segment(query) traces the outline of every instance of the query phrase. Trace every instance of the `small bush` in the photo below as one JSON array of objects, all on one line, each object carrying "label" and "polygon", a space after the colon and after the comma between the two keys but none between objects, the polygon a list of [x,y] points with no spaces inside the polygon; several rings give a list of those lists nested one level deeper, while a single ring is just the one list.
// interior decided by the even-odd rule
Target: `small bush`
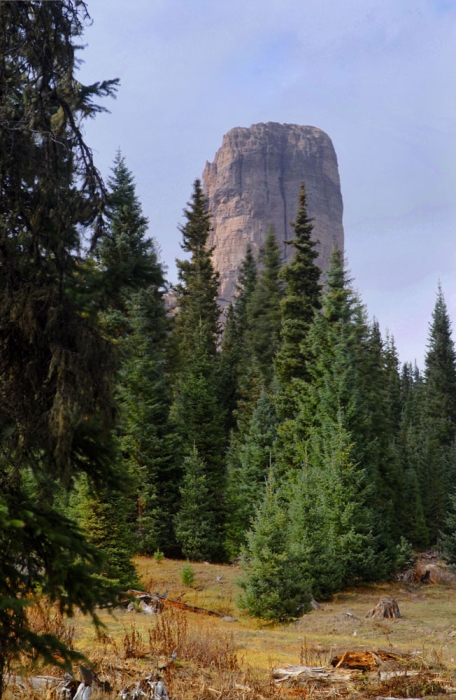
[{"label": "small bush", "polygon": [[164,558],[164,553],[161,551],[157,549],[154,553],[153,556],[155,560],[158,564],[160,564]]},{"label": "small bush", "polygon": [[193,568],[190,564],[186,564],[181,570],[181,580],[184,585],[190,587],[193,585],[195,577],[195,572]]}]

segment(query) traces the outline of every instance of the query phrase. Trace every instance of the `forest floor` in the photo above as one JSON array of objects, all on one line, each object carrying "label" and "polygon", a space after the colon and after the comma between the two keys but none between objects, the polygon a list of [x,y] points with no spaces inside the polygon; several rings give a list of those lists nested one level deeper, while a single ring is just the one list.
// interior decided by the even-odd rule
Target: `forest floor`
[{"label": "forest floor", "polygon": [[[163,663],[177,646],[177,660],[163,675],[170,698],[226,698],[321,697],[320,689],[310,685],[306,689],[272,684],[272,669],[286,665],[326,666],[335,654],[349,650],[385,650],[409,655],[425,672],[423,683],[391,688],[366,683],[365,678],[344,688],[325,689],[324,697],[425,697],[443,690],[456,695],[456,639],[456,585],[384,583],[345,590],[296,622],[285,624],[265,624],[243,615],[235,604],[239,591],[236,583],[243,573],[238,566],[192,563],[195,574],[193,587],[183,586],[180,573],[185,562],[165,559],[159,563],[152,558],[139,557],[136,561],[143,590],[223,614],[236,620],[225,621],[220,617],[166,608],[162,614],[153,615],[117,609],[111,613],[99,611],[106,629],[98,635],[89,620],[79,614],[71,622],[74,647],[85,654],[101,677],[109,678],[116,689],[135,682]],[[364,616],[382,596],[396,598],[402,617],[394,620],[375,620]],[[444,684],[430,685],[428,672],[438,673]]]}]

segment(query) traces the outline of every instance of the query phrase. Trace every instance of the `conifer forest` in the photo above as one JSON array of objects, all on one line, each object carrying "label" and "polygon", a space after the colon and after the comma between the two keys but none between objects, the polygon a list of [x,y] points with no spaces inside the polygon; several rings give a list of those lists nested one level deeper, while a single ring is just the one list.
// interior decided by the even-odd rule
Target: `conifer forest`
[{"label": "conifer forest", "polygon": [[110,178],[103,181],[84,136],[83,123],[104,109],[119,88],[116,79],[81,85],[76,73],[87,9],[82,0],[0,2],[0,688],[10,660],[22,652],[67,664],[78,655],[51,635],[35,633],[27,624],[26,605],[38,589],[69,616],[76,608],[97,619],[97,607],[114,603],[121,592],[139,585],[133,559],[137,553],[200,562],[242,562],[238,604],[248,615],[268,620],[292,620],[309,611],[311,600],[324,601],[346,586],[389,579],[418,552],[437,544],[456,565],[456,354],[443,289],[437,288],[423,368],[400,362],[392,334],[383,336],[356,290],[342,251],[334,250],[328,275],[321,276],[303,182],[288,243],[294,254],[285,265],[272,227],[257,258],[248,245],[239,272],[234,301],[222,312],[218,303],[219,278],[208,242],[212,224],[201,182],[189,183],[189,202],[185,205],[177,283],[170,284],[152,223],[144,216],[135,186],[135,178],[120,150],[114,155]]}]

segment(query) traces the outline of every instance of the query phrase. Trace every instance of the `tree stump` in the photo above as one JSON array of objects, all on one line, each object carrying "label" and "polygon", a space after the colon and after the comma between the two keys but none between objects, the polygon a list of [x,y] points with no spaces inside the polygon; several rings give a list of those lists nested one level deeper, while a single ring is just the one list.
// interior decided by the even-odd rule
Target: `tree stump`
[{"label": "tree stump", "polygon": [[398,605],[396,600],[391,598],[383,598],[377,603],[373,609],[366,614],[366,617],[370,617],[376,619],[389,619],[400,618],[401,616]]}]

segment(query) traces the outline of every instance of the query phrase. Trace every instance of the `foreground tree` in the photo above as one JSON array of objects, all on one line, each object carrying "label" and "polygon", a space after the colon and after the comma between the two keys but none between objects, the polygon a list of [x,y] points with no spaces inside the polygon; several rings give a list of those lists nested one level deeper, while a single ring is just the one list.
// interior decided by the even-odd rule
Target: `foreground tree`
[{"label": "foreground tree", "polygon": [[239,583],[244,592],[238,599],[238,606],[251,615],[268,620],[286,621],[300,616],[310,609],[311,595],[309,581],[305,576],[299,560],[290,548],[290,523],[283,496],[276,487],[272,475],[270,475],[263,500],[257,510],[251,531],[247,534],[247,543],[244,553],[243,567],[246,573]]},{"label": "foreground tree", "polygon": [[2,527],[0,534],[2,553],[0,565],[2,623],[0,627],[0,695],[3,688],[3,674],[10,657],[24,645],[30,652],[51,657],[54,640],[29,634],[24,610],[38,586],[69,615],[76,606],[95,616],[95,606],[107,600],[100,581],[93,575],[99,562],[92,547],[87,546],[75,524],[57,513],[53,497],[57,480],[67,488],[78,473],[85,472],[93,484],[112,482],[114,477],[109,460],[109,430],[113,417],[111,390],[113,367],[110,344],[100,333],[96,324],[98,309],[91,293],[93,278],[79,256],[86,235],[93,246],[102,232],[102,214],[106,198],[104,187],[82,135],[80,122],[102,110],[93,99],[114,93],[115,80],[84,87],[75,79],[76,49],[88,14],[82,0],[38,1],[0,3],[0,9],[0,263],[0,413],[1,435],[0,488],[3,510],[23,524],[15,533],[13,525]]}]

